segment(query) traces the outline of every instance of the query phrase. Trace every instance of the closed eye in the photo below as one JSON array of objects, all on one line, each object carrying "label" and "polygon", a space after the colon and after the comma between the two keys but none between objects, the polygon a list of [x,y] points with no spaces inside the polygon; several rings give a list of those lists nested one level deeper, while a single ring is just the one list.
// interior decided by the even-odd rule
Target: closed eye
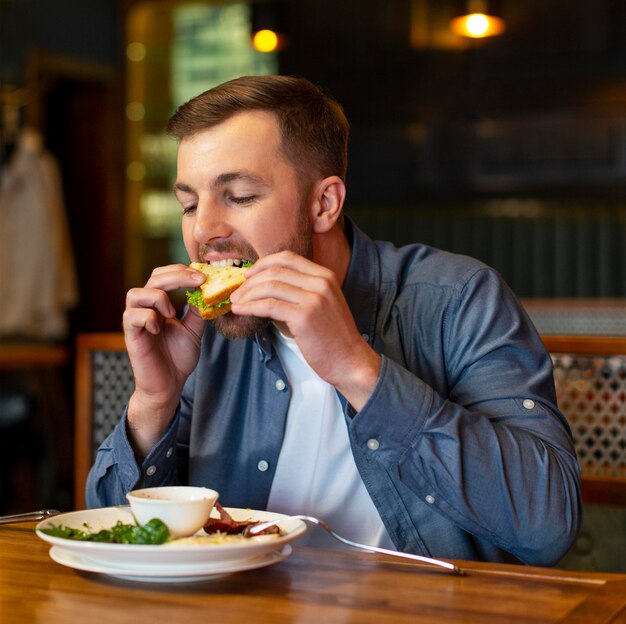
[{"label": "closed eye", "polygon": [[229,199],[232,202],[238,205],[244,205],[252,203],[256,200],[256,195],[250,195],[248,196],[230,196]]},{"label": "closed eye", "polygon": [[183,206],[182,209],[182,214],[185,215],[193,213],[196,209],[197,206],[195,204],[193,205],[187,206]]}]

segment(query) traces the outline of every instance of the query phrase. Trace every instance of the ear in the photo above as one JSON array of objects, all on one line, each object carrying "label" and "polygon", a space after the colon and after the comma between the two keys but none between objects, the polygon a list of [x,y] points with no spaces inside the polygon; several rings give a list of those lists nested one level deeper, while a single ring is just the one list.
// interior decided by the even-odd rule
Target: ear
[{"label": "ear", "polygon": [[341,214],[346,193],[345,183],[337,176],[330,176],[322,180],[316,184],[312,196],[311,212],[313,231],[316,233],[323,233],[329,231],[335,225]]}]

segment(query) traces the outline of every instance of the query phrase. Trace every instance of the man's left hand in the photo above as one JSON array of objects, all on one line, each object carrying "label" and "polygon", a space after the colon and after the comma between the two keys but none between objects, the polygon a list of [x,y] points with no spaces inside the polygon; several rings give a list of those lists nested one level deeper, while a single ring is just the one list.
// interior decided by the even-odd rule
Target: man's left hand
[{"label": "man's left hand", "polygon": [[262,257],[246,272],[246,281],[231,297],[233,314],[271,318],[283,333],[293,336],[307,362],[320,377],[337,388],[357,411],[363,407],[373,391],[380,371],[380,357],[364,340],[355,323],[335,273],[292,252],[286,251]]}]

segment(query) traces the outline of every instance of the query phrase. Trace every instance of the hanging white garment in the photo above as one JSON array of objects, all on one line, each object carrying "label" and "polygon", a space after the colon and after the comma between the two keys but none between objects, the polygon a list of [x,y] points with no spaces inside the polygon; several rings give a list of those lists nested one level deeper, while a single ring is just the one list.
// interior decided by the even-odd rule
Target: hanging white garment
[{"label": "hanging white garment", "polygon": [[34,130],[25,128],[21,134],[15,152],[0,178],[0,337],[23,337],[46,340],[64,338],[68,331],[67,312],[78,303],[77,278],[64,203],[59,169],[56,160],[44,147],[40,135]]}]

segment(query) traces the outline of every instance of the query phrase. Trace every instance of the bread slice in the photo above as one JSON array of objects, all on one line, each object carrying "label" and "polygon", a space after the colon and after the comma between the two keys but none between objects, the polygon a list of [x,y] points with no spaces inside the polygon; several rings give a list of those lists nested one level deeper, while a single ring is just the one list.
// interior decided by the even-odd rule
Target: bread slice
[{"label": "bread slice", "polygon": [[231,308],[229,298],[231,294],[244,283],[247,268],[234,266],[225,266],[215,267],[207,263],[191,262],[190,268],[200,271],[206,275],[206,281],[199,287],[204,305],[197,307],[203,319],[209,320],[228,312]]}]

